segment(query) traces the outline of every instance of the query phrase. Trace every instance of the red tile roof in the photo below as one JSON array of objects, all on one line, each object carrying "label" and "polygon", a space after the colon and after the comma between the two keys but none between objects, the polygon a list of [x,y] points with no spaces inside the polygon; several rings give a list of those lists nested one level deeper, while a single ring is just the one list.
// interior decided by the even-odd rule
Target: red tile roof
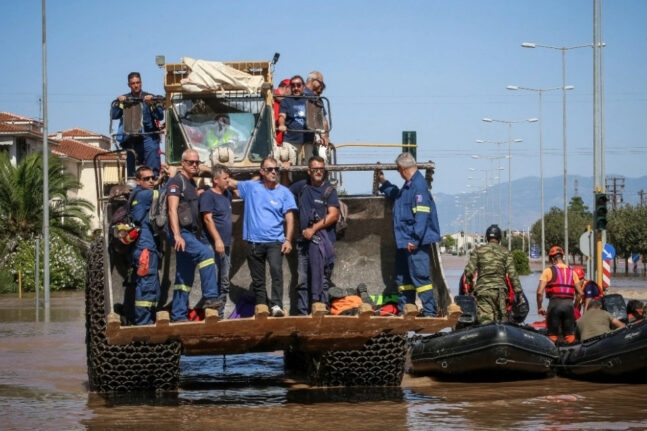
[{"label": "red tile roof", "polygon": [[49,141],[56,145],[52,145],[51,150],[54,154],[67,156],[79,160],[93,160],[94,156],[101,153],[105,153],[106,151],[91,145],[72,139],[67,138],[59,139],[54,139],[50,138]]},{"label": "red tile roof", "polygon": [[62,136],[74,139],[85,138],[96,138],[109,141],[110,139],[109,137],[82,128],[73,128],[69,129],[59,132]]},{"label": "red tile roof", "polygon": [[0,112],[0,133],[7,134],[30,134],[38,136],[42,136],[42,122],[31,118],[21,116],[7,112]]}]

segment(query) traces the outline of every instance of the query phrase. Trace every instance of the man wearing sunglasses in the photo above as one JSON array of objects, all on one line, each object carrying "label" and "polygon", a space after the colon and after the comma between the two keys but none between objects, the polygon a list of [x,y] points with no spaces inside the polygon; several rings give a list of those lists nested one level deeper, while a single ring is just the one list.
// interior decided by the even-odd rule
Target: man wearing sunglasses
[{"label": "man wearing sunglasses", "polygon": [[176,252],[176,270],[171,315],[171,321],[187,321],[189,296],[194,280],[195,266],[198,266],[201,280],[202,298],[199,304],[204,308],[218,309],[223,305],[223,301],[218,299],[219,294],[214,256],[214,252],[202,230],[198,207],[198,194],[196,184],[193,178],[198,175],[200,162],[198,154],[195,150],[189,149],[184,151],[181,158],[182,170],[168,181],[168,201],[169,239],[173,245]]},{"label": "man wearing sunglasses", "polygon": [[298,264],[297,268],[298,278],[296,289],[298,315],[309,315],[313,303],[322,303],[328,306],[328,290],[330,286],[335,257],[334,246],[336,239],[335,227],[339,214],[339,200],[336,192],[330,183],[325,180],[326,171],[324,159],[318,156],[312,156],[308,162],[308,174],[309,178],[295,182],[290,188],[297,200],[300,226],[300,234],[297,239]]},{"label": "man wearing sunglasses", "polygon": [[422,316],[432,317],[436,315],[436,304],[430,274],[430,252],[431,244],[440,241],[439,227],[435,205],[424,178],[417,168],[416,161],[410,153],[404,152],[396,158],[396,163],[400,176],[405,180],[405,184],[400,188],[387,181],[383,174],[379,174],[380,191],[394,201],[393,214],[393,223],[396,242],[395,270],[396,274],[395,280],[398,287],[399,301],[398,306],[401,314],[406,304],[415,304],[416,292],[423,305]]},{"label": "man wearing sunglasses", "polygon": [[[130,213],[133,220],[140,228],[139,236],[135,244],[131,258],[133,267],[136,268],[132,275],[135,286],[135,325],[153,324],[160,293],[160,287],[158,275],[159,249],[159,239],[154,236],[149,220],[149,212],[155,192],[155,182],[153,170],[147,166],[141,166],[135,172],[135,179],[137,186],[133,189],[130,207]],[[167,168],[169,175],[176,175],[176,168],[171,166]]]},{"label": "man wearing sunglasses", "polygon": [[[293,210],[297,208],[293,195],[287,187],[279,184],[279,168],[277,160],[270,156],[261,161],[260,180],[238,181],[230,179],[228,184],[238,188],[239,195],[244,201],[243,239],[247,241],[247,260],[252,280],[252,287],[255,295],[256,305],[267,305],[272,317],[281,317],[285,315],[283,307],[283,276],[282,265],[283,255],[289,254],[292,249],[291,241],[293,236],[294,220]],[[271,279],[271,292],[269,302],[266,285],[266,260],[269,264]]]},{"label": "man wearing sunglasses", "polygon": [[[303,149],[305,141],[305,133],[300,131],[306,129],[306,98],[304,98],[304,81],[301,76],[295,75],[290,80],[291,95],[297,97],[286,97],[280,102],[278,124],[278,131],[283,132],[283,141],[282,146],[286,148],[289,152],[295,152],[296,165],[303,165],[312,154],[312,145],[306,145]],[[284,167],[289,167],[291,163],[285,162]]]}]

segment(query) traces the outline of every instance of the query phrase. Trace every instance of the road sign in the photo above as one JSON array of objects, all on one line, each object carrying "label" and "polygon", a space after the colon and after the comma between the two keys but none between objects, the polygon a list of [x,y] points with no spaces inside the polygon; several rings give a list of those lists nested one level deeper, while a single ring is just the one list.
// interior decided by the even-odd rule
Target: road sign
[{"label": "road sign", "polygon": [[593,251],[593,247],[594,231],[588,231],[583,233],[580,237],[579,242],[579,247],[581,251],[584,256],[590,257]]},{"label": "road sign", "polygon": [[610,260],[604,260],[603,263],[603,288],[605,289],[609,287],[610,285]]},{"label": "road sign", "polygon": [[602,252],[602,256],[603,260],[612,260],[615,258],[616,254],[615,248],[610,244],[608,244],[608,243],[604,245]]}]

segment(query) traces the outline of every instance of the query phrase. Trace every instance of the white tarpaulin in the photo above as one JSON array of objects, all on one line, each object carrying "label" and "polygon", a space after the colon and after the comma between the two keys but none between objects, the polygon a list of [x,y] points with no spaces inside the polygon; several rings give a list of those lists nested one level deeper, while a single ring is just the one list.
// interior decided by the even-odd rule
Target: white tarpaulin
[{"label": "white tarpaulin", "polygon": [[200,60],[196,60],[188,57],[183,57],[182,62],[190,67],[191,71],[187,78],[181,80],[182,89],[186,91],[195,92],[227,90],[225,91],[238,90],[246,91],[251,94],[259,94],[264,80],[263,76],[253,75],[240,71],[221,62]]}]

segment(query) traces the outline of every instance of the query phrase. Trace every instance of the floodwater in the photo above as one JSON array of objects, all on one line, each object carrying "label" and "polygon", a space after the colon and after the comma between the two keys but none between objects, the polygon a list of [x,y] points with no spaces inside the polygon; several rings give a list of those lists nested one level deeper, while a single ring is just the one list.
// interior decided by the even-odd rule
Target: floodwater
[{"label": "floodwater", "polygon": [[[406,376],[401,388],[315,389],[288,379],[283,374],[282,356],[276,353],[201,357],[182,357],[181,388],[177,393],[161,395],[142,394],[106,397],[88,392],[85,357],[84,299],[83,292],[52,293],[52,309],[50,323],[36,322],[33,296],[19,300],[13,296],[0,296],[0,430],[109,430],[119,429],[194,430],[289,430],[294,429],[345,430],[509,429],[528,430],[643,430],[647,429],[647,385],[641,384],[584,382],[555,377],[543,379],[496,383],[478,382],[441,382],[425,377],[414,378]],[[614,286],[618,292],[631,292],[635,297],[647,294],[647,279],[639,277],[617,277]],[[465,262],[464,258],[443,257],[447,280],[452,292],[456,293],[457,281]],[[539,274],[522,277],[522,283],[531,303],[530,322],[537,318],[534,296]]]}]

